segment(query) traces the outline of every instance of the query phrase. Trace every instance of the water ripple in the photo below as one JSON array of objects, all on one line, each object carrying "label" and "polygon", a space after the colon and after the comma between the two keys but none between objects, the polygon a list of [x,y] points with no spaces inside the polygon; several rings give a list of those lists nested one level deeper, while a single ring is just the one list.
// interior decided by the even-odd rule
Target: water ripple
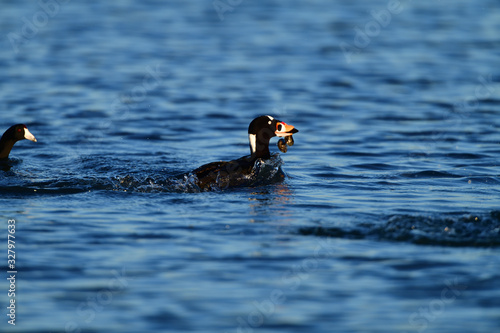
[{"label": "water ripple", "polygon": [[385,223],[360,223],[350,228],[318,226],[312,227],[302,227],[297,230],[297,234],[324,237],[330,237],[352,239],[373,239],[387,241],[408,242],[423,245],[433,245],[457,247],[500,247],[500,211],[493,211],[486,215],[473,215],[469,214],[460,216],[430,216],[396,215],[390,216]]}]

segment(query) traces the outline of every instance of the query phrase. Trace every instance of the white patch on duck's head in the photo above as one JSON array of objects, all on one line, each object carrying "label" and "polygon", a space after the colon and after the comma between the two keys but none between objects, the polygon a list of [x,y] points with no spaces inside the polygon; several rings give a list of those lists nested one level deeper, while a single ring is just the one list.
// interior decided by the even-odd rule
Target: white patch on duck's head
[{"label": "white patch on duck's head", "polygon": [[273,120],[275,119],[271,116],[267,115],[267,116],[269,119],[268,124],[271,125]]},{"label": "white patch on duck's head", "polygon": [[256,152],[257,149],[256,144],[257,144],[256,139],[256,134],[249,134],[249,140],[251,152],[252,154]]}]

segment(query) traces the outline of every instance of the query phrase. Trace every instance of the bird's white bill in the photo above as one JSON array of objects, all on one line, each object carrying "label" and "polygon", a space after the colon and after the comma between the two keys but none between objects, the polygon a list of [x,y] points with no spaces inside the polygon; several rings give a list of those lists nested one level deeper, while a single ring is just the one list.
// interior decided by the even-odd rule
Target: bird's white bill
[{"label": "bird's white bill", "polygon": [[37,142],[37,141],[33,134],[31,134],[29,130],[26,128],[24,128],[24,138],[31,141],[36,142]]}]

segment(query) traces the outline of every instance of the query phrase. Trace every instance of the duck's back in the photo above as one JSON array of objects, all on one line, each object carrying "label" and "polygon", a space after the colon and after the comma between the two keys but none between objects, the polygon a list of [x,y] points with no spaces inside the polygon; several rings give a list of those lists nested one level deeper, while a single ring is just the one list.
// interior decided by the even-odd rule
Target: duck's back
[{"label": "duck's back", "polygon": [[223,161],[208,163],[192,171],[192,174],[196,175],[200,189],[208,189],[214,186],[218,188],[236,187],[245,184],[252,173],[255,160],[256,159],[249,156],[246,156],[239,159],[230,161]]}]

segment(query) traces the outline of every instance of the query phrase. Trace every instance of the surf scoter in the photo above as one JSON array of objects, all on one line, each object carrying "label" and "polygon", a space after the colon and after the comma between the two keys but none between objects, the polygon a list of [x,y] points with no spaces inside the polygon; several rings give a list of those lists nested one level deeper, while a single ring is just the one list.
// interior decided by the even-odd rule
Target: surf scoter
[{"label": "surf scoter", "polygon": [[[286,143],[291,146],[293,143],[292,134],[299,132],[294,127],[267,115],[255,118],[250,124],[248,128],[249,143],[251,154],[232,161],[223,161],[208,163],[192,171],[191,174],[195,175],[197,179],[197,184],[200,189],[210,189],[213,185],[219,188],[224,188],[237,186],[245,183],[251,174],[256,161],[259,159],[266,160],[271,158],[269,147],[270,138],[277,136],[287,138]],[[281,151],[286,152],[286,146],[281,138],[279,145]]]},{"label": "surf scoter", "polygon": [[25,139],[35,142],[37,141],[35,137],[31,134],[26,125],[22,124],[12,125],[9,129],[8,128],[2,136],[0,140],[0,159],[7,159],[9,155],[11,150],[16,142]]}]

